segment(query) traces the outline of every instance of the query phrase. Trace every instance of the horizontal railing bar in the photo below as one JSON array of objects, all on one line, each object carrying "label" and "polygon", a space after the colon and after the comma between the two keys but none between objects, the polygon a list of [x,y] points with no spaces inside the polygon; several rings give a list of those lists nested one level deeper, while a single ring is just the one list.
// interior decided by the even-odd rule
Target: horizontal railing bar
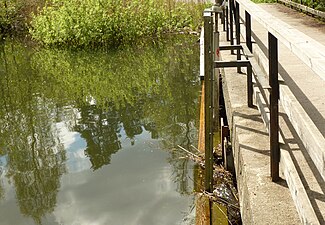
[{"label": "horizontal railing bar", "polygon": [[240,45],[230,45],[228,46],[221,46],[219,47],[220,51],[225,50],[233,50],[242,49],[242,46]]},{"label": "horizontal railing bar", "polygon": [[235,61],[215,61],[214,63],[214,67],[217,68],[223,68],[236,67],[240,66],[241,67],[246,67],[251,66],[250,61],[248,60],[237,60]]}]

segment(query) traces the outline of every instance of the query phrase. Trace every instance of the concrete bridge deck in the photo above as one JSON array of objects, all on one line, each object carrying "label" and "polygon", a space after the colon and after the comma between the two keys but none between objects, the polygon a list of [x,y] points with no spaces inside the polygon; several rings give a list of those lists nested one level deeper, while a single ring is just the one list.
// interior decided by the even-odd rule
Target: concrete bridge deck
[{"label": "concrete bridge deck", "polygon": [[[244,224],[325,224],[325,124],[325,52],[320,51],[316,64],[321,66],[316,69],[311,67],[313,55],[304,59],[296,54],[297,51],[287,48],[297,45],[297,43],[282,43],[279,38],[279,73],[281,78],[280,89],[280,110],[281,156],[280,169],[282,181],[275,183],[270,180],[270,151],[267,127],[266,125],[269,111],[265,108],[266,103],[261,100],[259,91],[255,86],[254,90],[255,98],[254,102],[257,108],[247,108],[246,83],[246,73],[240,74],[234,69],[229,68],[222,70],[224,94],[226,99],[227,114],[230,128],[232,133],[232,140],[236,171],[241,203],[241,210]],[[312,42],[315,49],[325,49],[325,23],[316,20],[279,4],[259,4],[258,6],[261,10],[260,15],[264,14],[263,10],[290,25],[286,28],[279,27],[279,30],[287,29],[289,35],[300,35],[298,31],[303,32],[305,36],[300,37],[301,44]],[[253,55],[259,67],[253,70],[264,74],[268,74],[267,48],[268,44],[267,37],[268,31],[265,25],[261,25],[260,21],[254,19],[254,15],[252,12],[252,35],[255,42],[253,46]],[[227,51],[222,53],[222,60],[235,60],[236,56]],[[244,24],[241,24],[241,44],[245,45],[245,32]],[[220,32],[222,45],[230,45],[226,41],[225,32]],[[240,6],[240,17],[245,18],[244,7]]]}]

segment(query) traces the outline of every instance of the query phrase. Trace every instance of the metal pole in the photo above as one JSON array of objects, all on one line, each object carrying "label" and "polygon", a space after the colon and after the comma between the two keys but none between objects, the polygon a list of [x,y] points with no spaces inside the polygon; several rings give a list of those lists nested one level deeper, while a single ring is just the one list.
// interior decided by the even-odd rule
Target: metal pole
[{"label": "metal pole", "polygon": [[248,66],[247,67],[247,93],[248,107],[253,107],[253,91],[252,74],[252,66],[250,65]]},{"label": "metal pole", "polygon": [[205,11],[204,14],[204,58],[205,56],[204,62],[205,80],[204,78],[205,86],[205,146],[205,191],[212,192],[213,188],[213,129],[212,125],[213,119],[213,71],[213,53],[214,55],[213,48],[213,27],[212,12]]},{"label": "metal pole", "polygon": [[245,24],[246,30],[246,45],[250,51],[251,53],[252,51],[252,47],[251,32],[251,18],[250,14],[246,11],[245,12],[245,20],[246,26]]},{"label": "metal pole", "polygon": [[222,11],[223,11],[221,15],[221,19],[222,17],[221,22],[223,26],[223,31],[226,31],[225,16],[225,8],[223,8]]},{"label": "metal pole", "polygon": [[229,15],[228,11],[229,9],[228,5],[228,1],[226,2],[225,13],[226,13],[225,17],[226,31],[226,37],[227,41],[230,41],[229,34],[229,20],[228,22]]},{"label": "metal pole", "polygon": [[[213,93],[214,91],[213,99],[214,97],[213,104],[214,112],[213,121],[214,127],[213,125],[214,130],[218,130],[220,129],[219,125],[220,121],[219,114],[219,79],[220,69],[218,68],[214,68],[213,73],[213,80],[214,78],[213,87]],[[218,29],[218,15],[221,15],[223,9],[219,6],[215,6],[213,7],[212,7],[214,14],[214,22],[213,43],[213,50],[214,54],[213,55],[213,62],[215,61],[219,61],[220,50],[219,45],[219,34],[220,36]]]},{"label": "metal pole", "polygon": [[278,107],[279,93],[278,70],[278,42],[276,37],[274,37],[269,31],[268,36],[269,60],[269,83],[271,88],[270,97],[270,140],[271,162],[271,173],[272,181],[274,182],[279,180],[279,165],[280,159],[279,136],[279,114]]},{"label": "metal pole", "polygon": [[[233,28],[233,21],[234,5],[234,0],[229,0],[229,10],[230,22],[229,26],[230,24],[230,44],[233,45],[234,45]],[[235,51],[231,50],[231,54],[234,54],[234,52]]]},{"label": "metal pole", "polygon": [[[240,3],[236,2],[235,11],[235,20],[236,36],[236,44],[239,45],[240,45],[240,21],[239,8],[239,4]],[[237,49],[237,60],[241,60],[240,49]],[[241,67],[237,67],[237,72],[240,73],[241,73]]]}]

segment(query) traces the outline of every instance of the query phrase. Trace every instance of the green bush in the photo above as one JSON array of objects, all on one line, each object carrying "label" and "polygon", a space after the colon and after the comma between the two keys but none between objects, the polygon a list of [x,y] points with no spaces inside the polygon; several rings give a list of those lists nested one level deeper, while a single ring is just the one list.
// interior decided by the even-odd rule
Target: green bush
[{"label": "green bush", "polygon": [[325,1],[323,0],[292,0],[295,2],[300,4],[305,5],[311,8],[314,8],[321,11],[325,11]]},{"label": "green bush", "polygon": [[[194,3],[190,4],[179,3],[172,0],[91,0],[86,1],[78,0],[54,0],[51,4],[43,8],[38,15],[34,15],[31,24],[30,33],[34,39],[46,45],[69,45],[75,47],[82,47],[100,45],[104,45],[115,46],[135,41],[142,37],[153,36],[159,36],[164,33],[179,31],[185,29],[193,29],[200,24],[201,14],[204,7],[202,4],[196,5]],[[200,17],[196,16],[197,13]]]},{"label": "green bush", "polygon": [[17,35],[26,34],[28,31],[27,27],[29,22],[31,18],[31,12],[36,12],[38,8],[42,8],[45,4],[46,0],[0,0],[0,36],[2,35],[13,34]]},{"label": "green bush", "polygon": [[18,17],[18,13],[20,6],[19,2],[16,1],[0,0],[0,33],[2,34],[10,30],[12,30]]}]

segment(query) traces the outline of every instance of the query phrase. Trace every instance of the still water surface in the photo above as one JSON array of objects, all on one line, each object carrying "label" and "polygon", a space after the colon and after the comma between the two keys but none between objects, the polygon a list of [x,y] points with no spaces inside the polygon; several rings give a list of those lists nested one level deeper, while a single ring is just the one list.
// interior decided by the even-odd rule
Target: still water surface
[{"label": "still water surface", "polygon": [[198,93],[199,89],[198,72],[198,49],[195,38],[179,37],[168,39],[164,42],[119,50],[76,51],[45,49],[26,46],[22,43],[12,41],[0,42],[0,224],[8,225],[33,224],[102,225],[155,225],[192,224],[195,211],[193,195],[193,179],[194,165],[186,159],[176,146],[180,145],[188,149],[197,142]]}]

